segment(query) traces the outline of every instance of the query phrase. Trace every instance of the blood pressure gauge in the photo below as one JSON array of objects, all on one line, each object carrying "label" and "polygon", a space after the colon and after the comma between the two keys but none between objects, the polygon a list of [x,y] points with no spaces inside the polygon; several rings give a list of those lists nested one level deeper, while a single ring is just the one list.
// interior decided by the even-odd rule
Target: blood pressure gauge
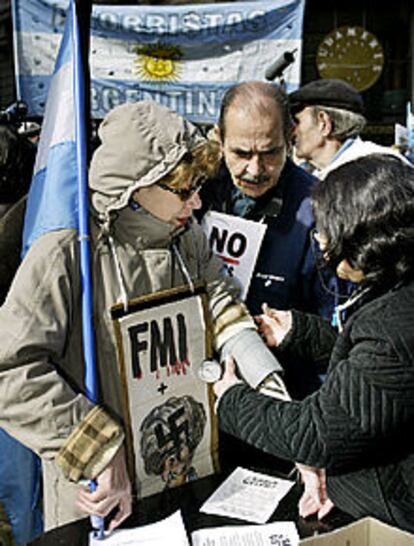
[{"label": "blood pressure gauge", "polygon": [[199,368],[198,372],[199,378],[203,381],[207,383],[211,383],[215,382],[221,378],[222,372],[222,368],[219,362],[215,360],[211,359],[207,359],[202,362]]}]

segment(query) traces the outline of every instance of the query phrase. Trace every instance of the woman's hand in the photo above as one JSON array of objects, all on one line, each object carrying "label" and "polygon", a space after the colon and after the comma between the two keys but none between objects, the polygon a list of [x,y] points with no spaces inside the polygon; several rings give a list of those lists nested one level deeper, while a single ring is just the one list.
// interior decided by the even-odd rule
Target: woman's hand
[{"label": "woman's hand", "polygon": [[234,385],[242,382],[236,375],[236,365],[234,360],[229,354],[225,359],[225,367],[224,372],[221,379],[215,383],[213,388],[218,400],[230,387]]},{"label": "woman's hand", "polygon": [[110,522],[108,530],[111,530],[117,527],[131,514],[132,508],[131,486],[126,465],[124,448],[121,447],[107,466],[100,475],[96,478],[97,484],[96,491],[90,492],[85,489],[81,489],[78,495],[77,506],[87,514],[105,517],[116,507],[118,507],[118,511]]},{"label": "woman's hand", "polygon": [[266,343],[270,347],[277,347],[283,340],[292,327],[292,313],[289,311],[283,311],[272,309],[265,302],[262,306],[263,314],[261,315],[255,316],[255,320],[258,326],[258,331],[263,337]]},{"label": "woman's hand", "polygon": [[299,515],[305,518],[316,513],[319,520],[328,514],[334,506],[331,500],[327,497],[326,486],[326,477],[325,470],[300,464],[296,464],[301,476],[304,487],[304,491],[298,505],[299,509]]}]

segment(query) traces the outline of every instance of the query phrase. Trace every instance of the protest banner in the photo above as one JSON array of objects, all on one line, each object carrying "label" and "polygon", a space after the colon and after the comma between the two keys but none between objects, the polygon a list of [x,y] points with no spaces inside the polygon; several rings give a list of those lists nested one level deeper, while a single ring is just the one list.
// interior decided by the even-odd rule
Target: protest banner
[{"label": "protest banner", "polygon": [[170,289],[138,298],[129,302],[127,312],[122,304],[112,307],[123,390],[124,416],[126,424],[129,472],[139,495],[144,497],[168,488],[174,487],[212,473],[217,469],[217,457],[218,441],[216,418],[213,411],[214,399],[212,387],[199,378],[199,371],[205,358],[211,355],[211,330],[208,326],[207,296],[203,287],[199,286],[194,292],[186,287]]},{"label": "protest banner", "polygon": [[[90,52],[92,117],[100,119],[113,107],[123,102],[153,99],[169,107],[195,122],[210,123],[217,121],[222,96],[229,87],[239,82],[249,80],[263,80],[267,68],[286,52],[296,51],[294,62],[284,71],[284,81],[289,92],[299,87],[302,49],[302,33],[305,0],[260,0],[244,2],[171,6],[94,5],[91,20],[91,43]],[[16,80],[19,97],[28,104],[30,115],[43,115],[47,92],[61,37],[67,0],[15,0],[13,12]]]}]

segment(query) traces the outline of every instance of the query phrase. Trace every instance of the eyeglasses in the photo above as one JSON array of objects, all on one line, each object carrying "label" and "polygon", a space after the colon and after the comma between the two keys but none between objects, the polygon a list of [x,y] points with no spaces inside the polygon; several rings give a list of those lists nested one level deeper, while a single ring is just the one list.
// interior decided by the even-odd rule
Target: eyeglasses
[{"label": "eyeglasses", "polygon": [[337,290],[333,290],[326,284],[325,277],[327,273],[326,267],[327,265],[323,252],[320,247],[320,238],[319,233],[316,228],[312,228],[309,233],[312,253],[314,257],[316,267],[320,283],[322,287],[328,294],[338,296]]},{"label": "eyeglasses", "polygon": [[312,244],[316,246],[320,251],[324,256],[328,243],[327,238],[323,235],[315,228],[313,228],[310,232],[311,240]]},{"label": "eyeglasses", "polygon": [[161,182],[157,182],[157,185],[161,188],[174,194],[178,196],[180,200],[184,202],[191,198],[192,196],[200,190],[205,180],[199,180],[195,185],[189,188],[174,188],[167,185]]},{"label": "eyeglasses", "polygon": [[[324,248],[321,249],[321,235],[314,227],[309,232],[311,248],[314,259],[319,281],[324,291],[329,294],[334,296],[339,301],[348,299],[349,295],[347,291],[349,287],[348,285],[344,286],[345,290],[345,293],[340,293],[340,288],[342,288],[342,283],[335,278],[337,277],[331,275],[328,271],[332,269],[327,262],[327,257],[324,253]],[[332,290],[331,284],[335,285]]]},{"label": "eyeglasses", "polygon": [[[324,243],[324,239],[317,230],[316,228],[312,228],[310,232],[311,239],[314,245],[315,243],[319,249],[323,252]],[[321,246],[321,239],[322,241],[322,249]]]},{"label": "eyeglasses", "polygon": [[311,228],[310,233],[309,232],[312,251],[316,259],[323,262],[326,261],[325,249],[326,247],[326,241],[315,228]]}]

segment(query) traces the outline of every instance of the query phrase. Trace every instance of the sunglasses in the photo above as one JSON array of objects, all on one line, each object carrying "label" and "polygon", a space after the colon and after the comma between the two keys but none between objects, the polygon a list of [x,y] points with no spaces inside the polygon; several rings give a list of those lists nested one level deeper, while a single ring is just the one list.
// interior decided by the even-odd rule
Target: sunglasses
[{"label": "sunglasses", "polygon": [[157,185],[161,188],[174,194],[178,196],[180,200],[184,202],[191,198],[192,196],[200,190],[205,180],[200,180],[193,186],[189,188],[173,188],[161,182],[157,182]]}]

